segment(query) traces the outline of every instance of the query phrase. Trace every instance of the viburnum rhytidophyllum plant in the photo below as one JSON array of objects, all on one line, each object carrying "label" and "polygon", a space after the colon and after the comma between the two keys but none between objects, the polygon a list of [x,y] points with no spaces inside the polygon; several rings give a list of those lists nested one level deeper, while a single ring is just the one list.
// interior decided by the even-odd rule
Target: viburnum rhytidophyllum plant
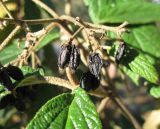
[{"label": "viburnum rhytidophyllum plant", "polygon": [[[0,108],[9,113],[11,119],[17,112],[22,114],[14,121],[20,121],[21,125],[28,129],[93,129],[99,129],[103,128],[99,115],[106,107],[110,100],[118,107],[115,112],[119,109],[125,117],[132,125],[135,129],[142,129],[141,124],[128,109],[119,95],[119,85],[125,86],[129,85],[128,80],[128,76],[134,85],[145,85],[151,95],[156,98],[160,98],[159,77],[159,70],[157,66],[159,66],[160,48],[160,34],[155,22],[160,20],[160,5],[149,1],[129,0],[83,0],[88,9],[89,15],[93,23],[87,22],[80,17],[73,17],[71,13],[73,5],[71,0],[66,1],[64,10],[65,14],[61,15],[52,9],[51,1],[44,1],[36,0],[12,2],[0,0],[1,8],[3,11],[4,15],[0,16],[0,27],[2,35],[0,47],[0,102]],[[57,41],[60,49],[53,51],[53,42]],[[45,104],[39,101],[43,100],[45,95],[50,95],[45,102]],[[53,86],[54,91],[50,90],[45,91],[49,86]],[[114,122],[110,121],[108,128],[112,128]],[[56,91],[57,86],[66,93]],[[38,86],[44,86],[40,94]],[[4,120],[3,126],[5,126],[6,120]],[[91,101],[89,94],[93,98]],[[116,69],[117,73],[112,69]],[[60,95],[52,97],[58,94]]]}]

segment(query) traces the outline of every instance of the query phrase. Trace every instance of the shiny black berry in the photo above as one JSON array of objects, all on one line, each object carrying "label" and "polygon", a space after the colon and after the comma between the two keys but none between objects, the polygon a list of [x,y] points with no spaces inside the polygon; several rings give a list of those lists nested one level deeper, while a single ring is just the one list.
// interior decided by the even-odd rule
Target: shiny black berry
[{"label": "shiny black berry", "polygon": [[72,70],[76,70],[80,63],[80,54],[78,49],[74,44],[72,47],[72,51],[71,52],[69,66],[70,66]]},{"label": "shiny black berry", "polygon": [[27,87],[20,87],[16,89],[16,91],[17,95],[16,93],[17,97],[22,98],[26,98],[32,101],[35,100],[35,94],[36,94],[33,88]]},{"label": "shiny black berry", "polygon": [[4,87],[5,86],[8,90],[12,90],[13,89],[13,85],[8,73],[5,67],[1,67],[0,70],[0,81]]},{"label": "shiny black berry", "polygon": [[87,91],[94,90],[97,88],[98,88],[98,87],[100,84],[100,82],[98,78],[93,75],[93,74],[88,71],[89,72],[84,73],[81,78],[80,81],[80,87]]},{"label": "shiny black berry", "polygon": [[91,73],[97,77],[99,77],[99,74],[103,64],[102,60],[99,54],[97,53],[91,53],[89,56],[89,69]]},{"label": "shiny black berry", "polygon": [[71,45],[65,44],[61,46],[60,54],[58,58],[58,65],[60,68],[64,68],[69,64],[70,58],[71,53],[72,49]]},{"label": "shiny black berry", "polygon": [[19,81],[23,79],[24,77],[23,73],[22,73],[21,69],[15,66],[9,65],[6,69],[10,77],[11,77],[15,80]]},{"label": "shiny black berry", "polygon": [[125,51],[126,47],[125,43],[124,43],[120,44],[120,45],[116,53],[115,57],[115,61],[118,65],[120,63],[125,54]]},{"label": "shiny black berry", "polygon": [[15,106],[17,110],[22,112],[25,111],[26,107],[25,108],[25,104],[23,100],[19,98],[18,97],[15,101],[14,106]]},{"label": "shiny black berry", "polygon": [[7,95],[0,100],[0,109],[2,109],[10,105],[13,105],[15,103],[15,99],[13,95],[11,94],[9,94]]}]

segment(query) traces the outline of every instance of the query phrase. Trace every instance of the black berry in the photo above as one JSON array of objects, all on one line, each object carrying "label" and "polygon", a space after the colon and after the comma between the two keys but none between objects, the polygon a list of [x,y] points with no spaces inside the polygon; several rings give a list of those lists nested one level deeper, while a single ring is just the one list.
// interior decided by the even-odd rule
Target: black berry
[{"label": "black berry", "polygon": [[87,91],[94,90],[97,88],[98,88],[98,87],[100,84],[100,82],[98,78],[93,75],[93,74],[88,71],[89,72],[84,73],[81,78],[80,81],[80,87]]},{"label": "black berry", "polygon": [[5,96],[0,100],[0,109],[4,108],[9,105],[13,105],[15,103],[15,99],[13,95],[11,94],[9,94]]},{"label": "black berry", "polygon": [[21,69],[15,66],[9,65],[6,69],[10,77],[11,77],[15,80],[19,81],[23,79],[24,77],[23,73],[22,73]]},{"label": "black berry", "polygon": [[21,112],[25,111],[26,108],[25,105],[24,101],[20,98],[18,98],[16,99],[14,104],[16,108],[18,111],[23,111]]},{"label": "black berry", "polygon": [[12,82],[7,71],[5,67],[1,67],[0,70],[0,81],[2,84],[3,85],[9,90],[12,90],[13,88]]},{"label": "black berry", "polygon": [[103,64],[102,60],[99,54],[97,53],[93,53],[89,55],[89,69],[91,73],[97,77],[99,77],[99,74]]},{"label": "black berry", "polygon": [[60,54],[58,58],[58,65],[60,68],[64,68],[69,64],[71,52],[72,48],[71,45],[65,44],[61,46]]},{"label": "black berry", "polygon": [[80,54],[78,49],[74,44],[72,47],[72,51],[71,52],[69,66],[74,70],[76,70],[79,65],[80,61]]},{"label": "black berry", "polygon": [[115,57],[115,61],[118,65],[120,63],[125,54],[125,51],[126,47],[125,43],[124,43],[120,44],[120,45],[116,53]]}]

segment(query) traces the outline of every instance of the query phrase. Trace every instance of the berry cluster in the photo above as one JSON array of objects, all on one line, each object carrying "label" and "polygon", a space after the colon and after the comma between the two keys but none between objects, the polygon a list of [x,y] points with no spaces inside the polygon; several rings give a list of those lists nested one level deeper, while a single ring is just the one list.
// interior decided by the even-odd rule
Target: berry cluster
[{"label": "berry cluster", "polygon": [[11,94],[9,94],[3,97],[0,101],[0,109],[5,108],[7,106],[15,106],[17,110],[22,111],[26,110],[25,109],[25,104],[24,100],[25,98],[29,98],[31,101],[33,98],[31,94],[33,93],[31,93],[32,91],[27,87],[25,87],[17,88],[15,93],[13,93],[14,86],[14,82],[13,84],[12,79],[16,80],[14,81],[19,81],[23,79],[24,77],[23,73],[22,73],[21,69],[18,68],[18,67],[10,65],[7,67],[3,67],[1,64],[0,73],[0,81],[3,86],[8,90],[11,91]]},{"label": "berry cluster", "polygon": [[10,66],[6,67],[1,66],[0,71],[0,81],[4,87],[5,86],[9,91],[12,91],[14,87],[13,86],[13,82],[12,84],[11,78],[17,81],[19,81],[23,79],[24,77],[23,73],[22,72],[20,68],[19,70],[19,68],[15,66],[9,65]]},{"label": "berry cluster", "polygon": [[27,87],[20,87],[22,88],[17,88],[16,91],[16,95],[10,94],[7,95],[3,97],[0,101],[0,109],[2,109],[8,106],[15,106],[18,111],[25,111],[26,107],[26,103],[27,105],[26,101],[29,100],[31,101],[34,100],[35,95],[32,89],[31,89]]},{"label": "berry cluster", "polygon": [[88,66],[89,70],[85,73],[82,76],[80,82],[80,87],[86,90],[86,91],[95,90],[100,84],[99,74],[101,69],[103,65],[103,63],[102,59],[98,53],[92,53],[90,54],[89,55],[89,59]]},{"label": "berry cluster", "polygon": [[58,60],[58,66],[63,69],[64,68],[67,66],[68,66],[73,70],[75,71],[79,65],[80,61],[80,54],[78,49],[75,45],[65,44],[61,46],[60,54]]},{"label": "berry cluster", "polygon": [[[100,82],[99,76],[102,66],[108,66],[109,64],[109,62],[108,61],[104,61],[104,64],[102,59],[98,53],[94,53],[94,52],[89,54],[89,59],[88,66],[89,70],[83,74],[80,80],[80,87],[86,90],[87,91],[91,90],[95,90],[99,86]],[[60,54],[58,58],[58,66],[61,68],[66,68],[64,67],[68,66],[73,70],[75,71],[79,65],[80,63],[80,56],[78,48],[74,45],[69,44],[65,44],[61,46]]]},{"label": "berry cluster", "polygon": [[[100,84],[100,79],[99,75],[102,67],[108,67],[110,63],[109,62],[108,60],[103,60],[99,54],[95,52],[93,52],[89,54],[88,71],[84,73],[83,74],[80,80],[80,87],[86,90],[87,91],[91,90],[95,90]],[[63,69],[64,68],[68,66],[73,70],[75,71],[80,63],[80,54],[78,48],[74,45],[69,44],[65,44],[61,46],[60,54],[58,60],[58,66]],[[126,47],[125,43],[121,43],[119,46],[118,50],[116,52],[115,57],[115,61],[118,65],[120,63],[125,54],[125,51]]]}]

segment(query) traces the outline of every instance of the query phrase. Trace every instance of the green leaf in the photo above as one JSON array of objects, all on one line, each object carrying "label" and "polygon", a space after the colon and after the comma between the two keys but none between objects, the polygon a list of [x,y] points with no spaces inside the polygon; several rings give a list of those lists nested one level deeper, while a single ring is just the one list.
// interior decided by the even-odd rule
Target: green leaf
[{"label": "green leaf", "polygon": [[54,98],[49,101],[40,109],[32,120],[28,125],[26,129],[35,129],[33,128],[40,129],[47,129],[51,128],[60,129],[65,127],[66,120],[64,119],[67,119],[68,110],[69,106],[71,103],[74,97],[72,94],[63,94]]},{"label": "green leaf", "polygon": [[43,76],[44,76],[44,70],[42,68],[32,69],[31,67],[27,66],[23,66],[21,69],[24,75],[24,79],[23,79],[20,81],[16,81],[14,84],[15,89],[19,88],[17,87],[21,87],[28,86],[38,84],[41,82],[41,83],[44,82],[42,83],[47,83]]},{"label": "green leaf", "polygon": [[125,56],[122,63],[128,68],[132,71],[149,81],[156,84],[157,82],[158,84],[158,76],[159,76],[157,71],[155,67],[151,64],[143,54],[137,52],[136,50],[132,49],[128,49],[128,52],[126,54],[126,58]]},{"label": "green leaf", "polygon": [[101,123],[98,116],[98,113],[97,113],[94,105],[89,98],[85,91],[80,88],[79,88],[74,91],[75,96],[73,100],[71,105],[70,106],[69,113],[69,117],[68,117],[66,125],[67,129],[75,129],[73,128],[77,127],[77,129],[100,129],[102,128]]},{"label": "green leaf", "polygon": [[144,56],[140,55],[134,60],[134,61],[129,64],[130,67],[132,71],[133,71],[146,79],[151,82],[156,83],[158,82],[158,74],[156,70],[152,64],[151,65],[149,61],[147,61],[147,60]]},{"label": "green leaf", "polygon": [[[25,0],[24,9],[24,19],[41,19],[42,18],[41,15],[41,8],[40,8],[33,2],[31,1],[33,0],[27,0],[26,2]],[[33,31],[37,31],[41,29],[42,29],[42,25],[40,24],[38,25],[30,26],[30,29]]]},{"label": "green leaf", "polygon": [[150,95],[151,95],[156,98],[160,98],[160,86],[152,86],[149,91]]},{"label": "green leaf", "polygon": [[[139,77],[142,77],[151,82],[157,84],[159,83],[159,74],[157,70],[154,66],[148,59],[144,54],[139,52],[128,45],[126,47],[125,54],[120,63],[123,66],[120,66],[121,70],[122,70],[132,79],[135,84],[138,84]],[[116,44],[114,44],[108,52],[111,56],[115,56],[116,50],[117,52],[118,45]]]},{"label": "green leaf", "polygon": [[9,94],[11,94],[11,92],[5,89],[4,86],[3,87],[0,83],[0,100],[4,97]]},{"label": "green leaf", "polygon": [[93,104],[90,100],[88,96],[85,91],[80,88],[78,88],[71,94],[68,93],[62,94],[50,100],[39,110],[35,116],[28,125],[26,129],[51,129],[75,129],[100,129],[102,128],[101,123],[98,117],[98,115],[95,108]]},{"label": "green leaf", "polygon": [[139,75],[136,73],[132,71],[124,66],[123,66],[121,70],[124,71],[125,74],[130,77],[130,79],[137,85],[135,86],[139,86]]},{"label": "green leaf", "polygon": [[132,29],[130,33],[125,33],[123,36],[124,41],[126,42],[135,48],[138,49],[144,53],[145,53],[153,57],[155,57],[159,58],[160,56],[160,32],[155,25],[145,25],[137,27],[136,27]]},{"label": "green leaf", "polygon": [[32,67],[28,66],[22,66],[22,68],[21,69],[24,75],[33,74],[37,72],[38,73],[40,73],[38,74],[44,76],[44,72],[45,73],[43,68],[41,68],[33,69]]},{"label": "green leaf", "polygon": [[126,21],[127,21],[131,24],[140,23],[147,23],[151,22],[158,21],[160,20],[160,14],[159,16],[160,8],[160,4],[158,4],[144,0],[87,0],[83,1],[88,5],[89,5],[89,13],[92,20],[93,21],[96,23],[120,23]]},{"label": "green leaf", "polygon": [[6,64],[15,59],[19,56],[17,55],[21,55],[19,54],[21,53],[23,49],[24,43],[22,43],[21,48],[18,48],[18,40],[13,40],[13,42],[9,44],[11,45],[8,46],[0,52],[0,60],[2,64]]},{"label": "green leaf", "polygon": [[52,41],[56,39],[60,36],[59,33],[59,29],[58,28],[54,28],[53,30],[48,33],[38,46],[36,50],[37,51],[45,46]]},{"label": "green leaf", "polygon": [[14,89],[16,89],[20,87],[29,86],[33,85],[40,84],[40,81],[42,81],[46,83],[47,83],[42,76],[41,76],[36,72],[32,74],[27,76],[22,80],[14,83],[15,87]]},{"label": "green leaf", "polygon": [[89,0],[83,0],[85,5],[88,6],[89,4]]}]

